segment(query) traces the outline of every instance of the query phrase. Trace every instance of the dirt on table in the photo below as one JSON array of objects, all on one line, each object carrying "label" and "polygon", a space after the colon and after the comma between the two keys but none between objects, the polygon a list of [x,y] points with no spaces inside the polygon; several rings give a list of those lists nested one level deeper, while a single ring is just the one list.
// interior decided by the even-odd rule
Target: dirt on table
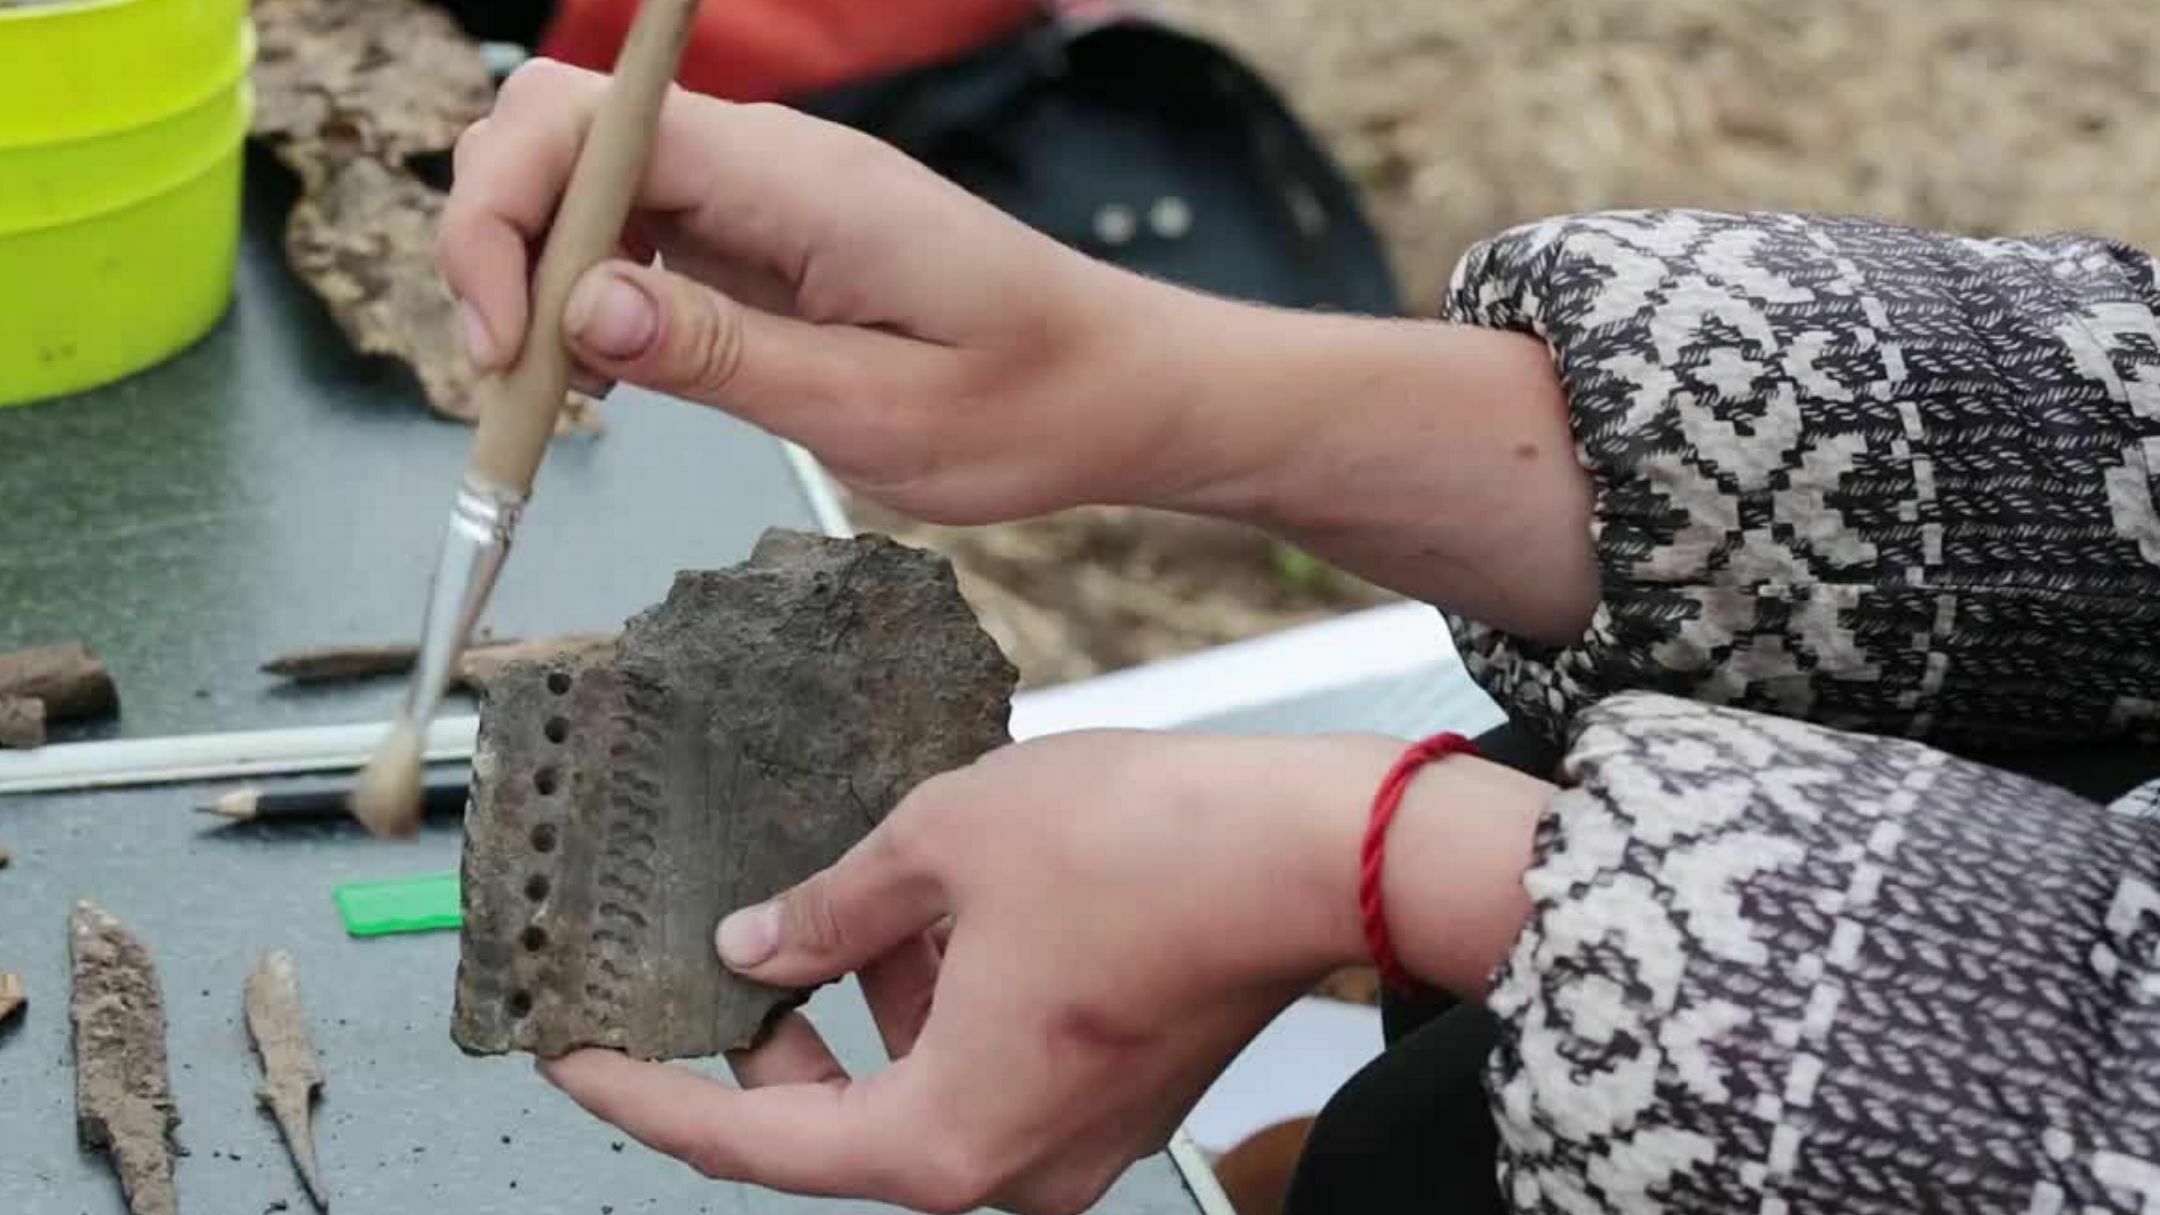
[{"label": "dirt on table", "polygon": [[[1518,222],[1587,209],[1663,204],[1862,213],[1984,236],[2073,228],[2160,249],[2160,157],[2150,133],[2160,127],[2160,26],[2149,0],[2074,0],[2032,5],[1980,0],[1529,0],[1155,0],[1153,11],[1225,43],[1274,80],[1360,184],[1415,309],[1428,312],[1468,244]],[[970,594],[1031,685],[1039,686],[1283,627],[1377,600],[1377,591],[1323,572],[1249,531],[1129,510],[1091,510],[989,529],[899,528],[953,556]]]},{"label": "dirt on table", "polygon": [[2160,159],[2150,135],[2160,114],[2160,25],[2145,0],[2066,0],[2038,5],[1971,0],[1524,0],[1158,0],[1157,11],[1236,48],[1276,81],[1364,188],[1414,301],[1435,301],[1454,259],[1468,243],[1515,222],[1584,209],[1661,204],[1854,212],[1981,235],[2077,229],[2160,246]]},{"label": "dirt on table", "polygon": [[1022,688],[1047,686],[1262,634],[1389,600],[1387,593],[1327,567],[1258,531],[1222,522],[1129,508],[1087,508],[1008,525],[962,528],[919,524],[857,498],[846,509],[858,526],[943,552],[953,561],[964,593],[990,633],[1021,672]]}]

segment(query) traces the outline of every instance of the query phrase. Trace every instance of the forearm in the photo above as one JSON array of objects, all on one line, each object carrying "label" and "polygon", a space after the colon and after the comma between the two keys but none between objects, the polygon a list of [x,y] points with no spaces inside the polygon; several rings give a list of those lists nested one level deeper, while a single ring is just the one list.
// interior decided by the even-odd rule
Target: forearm
[{"label": "forearm", "polygon": [[1446,324],[1287,312],[1154,288],[1165,297],[1144,309],[1153,317],[1137,339],[1148,352],[1136,364],[1161,368],[1148,377],[1171,425],[1155,444],[1157,467],[1141,488],[1151,505],[1232,518],[1270,529],[1379,584],[1534,638],[1567,641],[1581,635],[1595,601],[1588,479],[1575,460],[1564,397],[1548,352],[1535,337]]}]

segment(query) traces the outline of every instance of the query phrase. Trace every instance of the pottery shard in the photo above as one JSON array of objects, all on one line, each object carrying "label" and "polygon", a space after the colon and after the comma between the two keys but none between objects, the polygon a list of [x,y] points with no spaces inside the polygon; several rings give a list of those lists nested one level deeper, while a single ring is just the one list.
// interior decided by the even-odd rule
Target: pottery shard
[{"label": "pottery shard", "polygon": [[525,1051],[549,1057],[592,1044],[651,1059],[706,1056],[751,1045],[774,1016],[806,996],[735,977],[717,962],[711,934],[725,912],[768,898],[835,861],[918,783],[1004,744],[1015,672],[969,611],[945,559],[876,537],[841,541],[773,531],[741,567],[679,574],[664,604],[631,619],[616,651],[512,666],[490,685],[483,705],[463,863],[464,924],[452,1038],[471,1054]]},{"label": "pottery shard", "polygon": [[44,702],[31,698],[0,695],[0,748],[17,749],[33,749],[45,745],[47,712]]},{"label": "pottery shard", "polygon": [[179,1121],[169,1086],[165,1016],[158,980],[149,951],[120,921],[88,902],[77,903],[69,921],[73,977],[70,1007],[76,1068],[78,1135],[83,1148],[108,1152],[133,1215],[175,1215],[172,1131]]}]

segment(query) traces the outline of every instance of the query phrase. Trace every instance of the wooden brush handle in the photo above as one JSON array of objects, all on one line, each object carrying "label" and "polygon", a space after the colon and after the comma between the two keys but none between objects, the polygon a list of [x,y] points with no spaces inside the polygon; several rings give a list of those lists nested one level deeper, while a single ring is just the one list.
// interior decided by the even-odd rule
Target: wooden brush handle
[{"label": "wooden brush handle", "polygon": [[698,0],[643,0],[597,111],[585,137],[532,280],[530,320],[517,360],[507,369],[478,383],[479,423],[468,471],[484,485],[524,497],[529,491],[569,388],[570,357],[561,336],[566,301],[577,278],[614,251],[652,144],[660,108],[677,67]]}]

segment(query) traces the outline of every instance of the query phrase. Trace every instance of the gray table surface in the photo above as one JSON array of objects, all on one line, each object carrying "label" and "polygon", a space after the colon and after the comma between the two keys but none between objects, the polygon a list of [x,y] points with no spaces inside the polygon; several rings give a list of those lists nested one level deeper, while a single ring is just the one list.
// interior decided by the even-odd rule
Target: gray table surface
[{"label": "gray table surface", "polygon": [[[356,1215],[650,1212],[771,1213],[869,1209],[713,1184],[610,1133],[545,1086],[522,1060],[466,1060],[446,1036],[457,942],[451,933],[359,941],[344,936],[330,903],[337,883],[454,869],[459,834],[437,826],[409,847],[377,844],[338,824],[279,830],[210,827],[188,808],[213,790],[183,786],[0,799],[0,840],[15,856],[0,874],[0,968],[24,975],[32,1004],[0,1037],[0,1213],[100,1215],[124,1209],[109,1168],[75,1146],[64,921],[74,900],[90,897],[128,922],[156,952],[168,1009],[174,1088],[183,1121],[178,1186],[183,1212],[230,1214],[309,1209],[268,1120],[254,1109],[255,1063],[241,1023],[241,982],[265,947],[291,949],[329,1082],[318,1120],[323,1167],[338,1210]],[[254,669],[270,652],[293,646],[410,639],[468,431],[430,419],[401,371],[352,356],[325,316],[273,256],[282,209],[276,183],[253,181],[236,309],[206,341],[150,373],[81,398],[0,412],[0,649],[64,639],[87,640],[105,654],[122,690],[122,718],[78,735],[140,737],[383,718],[401,693],[398,681],[321,693],[283,691]],[[675,568],[733,563],[767,525],[815,526],[778,445],[713,412],[617,395],[605,438],[556,445],[489,620],[503,635],[608,628],[661,597]],[[1115,1215],[1172,1215],[1197,1209],[1174,1166],[1161,1156],[1139,1165],[1099,1208]],[[876,1035],[852,987],[821,992],[810,1011],[851,1067],[877,1064]]]},{"label": "gray table surface", "polygon": [[[0,967],[24,974],[32,1002],[18,1025],[0,1031],[0,1210],[15,1215],[101,1215],[123,1211],[117,1186],[103,1160],[77,1151],[67,1010],[66,911],[87,896],[130,924],[155,952],[169,1014],[173,1088],[183,1120],[177,1183],[184,1214],[255,1215],[282,1201],[295,1213],[309,1210],[270,1122],[253,1107],[257,1069],[242,1021],[241,984],[262,950],[274,944],[292,950],[328,1083],[317,1117],[320,1157],[336,1211],[351,1215],[602,1215],[610,1206],[617,1215],[765,1215],[878,1209],[714,1184],[596,1123],[538,1079],[524,1058],[466,1059],[447,1038],[456,953],[453,933],[355,940],[344,934],[330,904],[333,885],[454,868],[459,838],[454,826],[435,825],[412,845],[375,844],[344,823],[277,828],[207,825],[187,808],[205,789],[170,787],[0,800],[0,833],[15,859],[0,875]],[[1170,1160],[1156,1156],[1131,1171],[1099,1209],[1117,1215],[1190,1215],[1196,1208]],[[870,1070],[881,1060],[874,1029],[852,987],[834,987],[818,995],[809,1012],[851,1069]]]},{"label": "gray table surface", "polygon": [[[74,399],[0,410],[0,650],[60,640],[84,640],[104,654],[122,691],[121,719],[81,734],[142,736],[386,718],[402,691],[396,680],[322,694],[283,689],[255,668],[274,652],[300,646],[413,640],[454,483],[469,451],[470,429],[429,415],[409,374],[395,364],[353,355],[331,320],[276,256],[283,213],[281,182],[256,165],[234,309],[208,338],[153,371]],[[766,526],[816,526],[780,445],[720,413],[623,391],[605,406],[606,435],[556,441],[485,623],[503,636],[611,628],[663,596],[675,569],[736,562]]]}]

